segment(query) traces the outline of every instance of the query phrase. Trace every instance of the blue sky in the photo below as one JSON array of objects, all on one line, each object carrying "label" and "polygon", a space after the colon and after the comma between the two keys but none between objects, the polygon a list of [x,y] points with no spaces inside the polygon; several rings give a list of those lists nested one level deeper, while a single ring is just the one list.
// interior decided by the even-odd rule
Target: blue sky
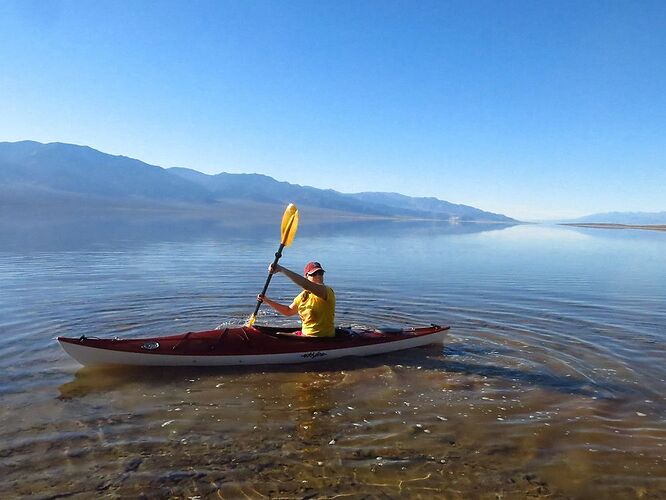
[{"label": "blue sky", "polygon": [[344,191],[393,191],[416,196],[431,196],[525,219],[568,217],[606,211],[666,211],[666,2],[658,1],[346,1],[196,1],[188,2],[0,0],[0,140],[58,141],[89,145],[105,152],[130,156],[165,167],[183,166],[206,172],[259,172],[294,183]]}]

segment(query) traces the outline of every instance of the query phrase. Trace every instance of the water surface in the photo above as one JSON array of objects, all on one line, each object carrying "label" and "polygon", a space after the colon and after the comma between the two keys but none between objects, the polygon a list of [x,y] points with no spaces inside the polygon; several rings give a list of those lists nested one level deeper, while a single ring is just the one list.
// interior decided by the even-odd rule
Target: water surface
[{"label": "water surface", "polygon": [[[278,223],[248,225],[232,219],[161,216],[18,217],[4,213],[0,218],[0,495],[38,498],[61,495],[85,498],[101,493],[113,496],[256,497],[359,496],[479,498],[661,498],[666,496],[666,348],[666,233],[643,231],[616,231],[536,225],[513,226],[380,221],[325,223],[303,220],[293,246],[284,251],[283,264],[298,271],[308,259],[321,261],[338,298],[338,325],[395,325],[450,324],[452,328],[444,344],[380,356],[311,365],[233,369],[84,369],[64,354],[53,340],[57,335],[125,337],[163,335],[245,322],[278,243]],[[272,297],[289,302],[298,291],[283,277],[277,275],[268,292]],[[259,320],[266,324],[293,324],[263,307]]]}]

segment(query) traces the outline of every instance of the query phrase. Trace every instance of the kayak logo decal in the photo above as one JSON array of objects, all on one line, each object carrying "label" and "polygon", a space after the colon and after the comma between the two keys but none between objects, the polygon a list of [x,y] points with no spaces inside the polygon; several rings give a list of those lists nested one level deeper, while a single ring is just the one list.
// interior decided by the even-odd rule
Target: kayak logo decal
[{"label": "kayak logo decal", "polygon": [[159,348],[160,346],[159,342],[151,341],[149,342],[145,342],[141,347],[142,349],[149,350],[154,350]]},{"label": "kayak logo decal", "polygon": [[317,352],[309,352],[302,354],[303,359],[304,358],[313,358],[311,359],[328,356],[327,355],[327,353],[319,351],[315,351]]}]

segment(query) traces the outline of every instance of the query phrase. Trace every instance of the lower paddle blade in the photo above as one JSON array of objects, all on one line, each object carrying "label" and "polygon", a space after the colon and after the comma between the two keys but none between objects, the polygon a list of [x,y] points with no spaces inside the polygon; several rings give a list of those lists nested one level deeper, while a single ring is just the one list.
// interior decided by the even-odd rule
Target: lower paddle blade
[{"label": "lower paddle blade", "polygon": [[254,314],[252,314],[245,324],[245,326],[250,327],[252,327],[256,321],[256,315]]}]

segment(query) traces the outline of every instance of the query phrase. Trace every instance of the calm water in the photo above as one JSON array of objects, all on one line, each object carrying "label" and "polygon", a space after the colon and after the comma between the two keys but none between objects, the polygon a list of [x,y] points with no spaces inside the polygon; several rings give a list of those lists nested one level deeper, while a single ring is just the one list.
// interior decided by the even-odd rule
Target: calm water
[{"label": "calm water", "polygon": [[[86,369],[67,357],[52,338],[62,334],[129,337],[168,334],[245,322],[278,243],[278,223],[246,225],[237,220],[105,216],[22,218],[5,214],[0,222],[0,497],[16,497],[165,496],[215,498],[301,497],[516,498],[665,498],[666,490],[666,233],[585,229],[528,225],[514,227],[394,222],[316,223],[303,219],[293,247],[286,249],[282,263],[297,270],[309,259],[321,260],[338,298],[337,322],[342,325],[408,325],[442,323],[453,326],[445,344],[387,355],[325,364],[249,369]],[[277,276],[268,293],[287,302],[298,292],[284,277]],[[265,308],[259,320],[267,324],[291,324]]]}]

